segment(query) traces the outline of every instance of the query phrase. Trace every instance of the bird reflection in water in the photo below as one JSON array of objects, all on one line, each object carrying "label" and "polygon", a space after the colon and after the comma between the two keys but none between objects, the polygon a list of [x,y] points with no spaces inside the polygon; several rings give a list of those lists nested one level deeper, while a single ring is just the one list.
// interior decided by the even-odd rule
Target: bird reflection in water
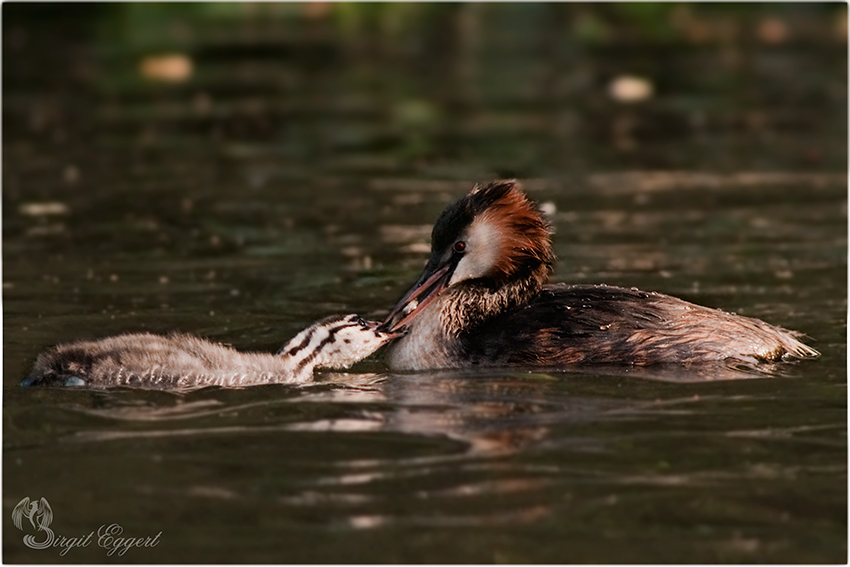
[{"label": "bird reflection in water", "polygon": [[[269,453],[282,452],[274,462],[287,472],[279,482],[262,490],[275,505],[292,510],[320,510],[326,521],[348,529],[368,529],[389,525],[482,526],[533,522],[556,512],[565,504],[551,501],[551,490],[561,490],[564,477],[584,477],[593,471],[568,470],[560,458],[553,462],[546,456],[565,452],[594,453],[608,450],[604,440],[586,433],[588,427],[678,412],[695,402],[691,397],[661,402],[591,395],[583,384],[626,380],[635,385],[633,378],[614,374],[560,374],[522,371],[466,371],[407,374],[325,373],[310,387],[271,385],[241,389],[209,388],[185,395],[158,392],[116,391],[101,395],[98,407],[79,408],[82,413],[108,419],[100,430],[76,433],[66,440],[74,442],[132,442],[136,439],[156,437],[167,447],[172,438],[183,448],[187,437],[195,443],[232,446],[240,457],[245,476],[203,477],[187,485],[145,486],[145,491],[245,503],[258,497],[253,484],[257,469],[269,466]],[[294,442],[301,448],[294,464],[285,448]],[[705,377],[678,375],[679,380],[699,381]],[[541,458],[515,457],[533,452]],[[257,454],[243,450],[247,447],[259,447]],[[339,443],[355,450],[336,450]],[[227,453],[216,457],[228,461]]]}]

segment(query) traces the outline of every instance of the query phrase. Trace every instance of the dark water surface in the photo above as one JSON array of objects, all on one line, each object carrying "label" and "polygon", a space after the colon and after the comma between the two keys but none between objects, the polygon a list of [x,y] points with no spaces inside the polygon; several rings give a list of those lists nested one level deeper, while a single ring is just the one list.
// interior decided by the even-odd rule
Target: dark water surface
[{"label": "dark water surface", "polygon": [[[156,546],[128,550],[123,562],[846,562],[847,547],[846,340],[846,47],[746,50],[742,69],[709,49],[664,52],[564,52],[548,75],[528,67],[540,54],[488,43],[477,62],[443,66],[425,57],[359,64],[330,46],[305,63],[274,43],[257,52],[200,40],[195,49],[196,73],[188,84],[165,86],[118,80],[137,66],[74,37],[60,46],[73,62],[40,79],[23,61],[35,46],[57,41],[53,30],[5,29],[4,75],[3,260],[4,369],[3,558],[6,562],[101,562],[109,559],[97,541],[59,557],[59,549],[28,550],[10,514],[24,496],[49,500],[56,535],[80,536],[117,522],[130,537],[162,535]],[[802,331],[823,357],[783,367],[772,377],[695,370],[573,369],[563,372],[488,371],[388,375],[378,356],[347,373],[324,373],[309,387],[264,386],[239,390],[207,389],[185,394],[140,391],[28,390],[16,387],[42,349],[59,342],[133,331],[186,331],[246,349],[272,350],[321,316],[351,312],[379,319],[417,277],[427,255],[430,227],[442,208],[478,181],[516,175],[552,213],[559,259],[554,281],[624,285],[659,291]],[[641,108],[617,106],[590,87],[612,72],[645,67],[648,56],[667,69],[661,95]]]}]

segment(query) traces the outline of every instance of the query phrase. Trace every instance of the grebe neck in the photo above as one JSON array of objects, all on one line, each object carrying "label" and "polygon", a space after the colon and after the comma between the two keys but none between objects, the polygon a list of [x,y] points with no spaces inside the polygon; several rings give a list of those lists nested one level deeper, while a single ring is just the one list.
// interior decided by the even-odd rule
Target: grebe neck
[{"label": "grebe neck", "polygon": [[524,305],[541,290],[546,278],[539,275],[502,282],[497,282],[491,279],[475,280],[461,283],[445,291],[445,297],[441,302],[440,322],[443,333],[448,337],[456,338],[489,319],[509,309]]}]

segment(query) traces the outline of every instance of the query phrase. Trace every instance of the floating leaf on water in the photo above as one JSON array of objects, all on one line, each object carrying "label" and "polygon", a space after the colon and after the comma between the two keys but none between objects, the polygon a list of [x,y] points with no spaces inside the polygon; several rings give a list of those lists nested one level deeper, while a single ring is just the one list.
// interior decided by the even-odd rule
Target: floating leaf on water
[{"label": "floating leaf on water", "polygon": [[19,213],[25,216],[39,216],[60,215],[69,214],[69,209],[67,205],[61,202],[53,202],[42,202],[24,203],[19,206]]}]

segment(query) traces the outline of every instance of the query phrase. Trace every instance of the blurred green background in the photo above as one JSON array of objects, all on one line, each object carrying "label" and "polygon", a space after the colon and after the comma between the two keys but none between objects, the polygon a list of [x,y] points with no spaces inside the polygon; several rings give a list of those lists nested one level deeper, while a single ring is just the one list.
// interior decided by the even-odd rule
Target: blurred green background
[{"label": "blurred green background", "polygon": [[[273,157],[296,173],[334,172],[344,175],[409,175],[470,179],[492,176],[541,177],[594,169],[697,169],[846,170],[846,3],[788,3],[245,3],[4,4],[4,158],[28,160],[26,139],[47,151],[74,151],[81,137],[101,151],[188,152],[219,157]],[[5,176],[7,198],[21,190],[14,174]],[[58,176],[75,176],[63,163]]]}]

